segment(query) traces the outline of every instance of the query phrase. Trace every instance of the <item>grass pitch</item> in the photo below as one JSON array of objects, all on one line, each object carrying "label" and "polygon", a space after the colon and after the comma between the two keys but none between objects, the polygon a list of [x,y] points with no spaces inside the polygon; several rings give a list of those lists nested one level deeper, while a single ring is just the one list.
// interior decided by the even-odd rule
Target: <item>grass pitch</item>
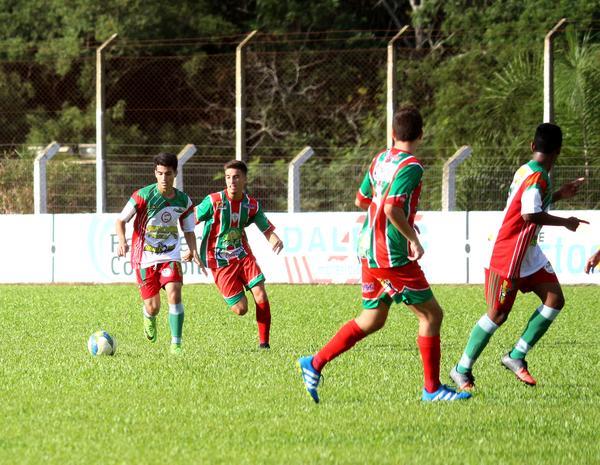
[{"label": "grass pitch", "polygon": [[[463,403],[425,405],[420,402],[421,368],[416,343],[417,320],[404,306],[394,306],[386,327],[331,363],[324,371],[326,378],[319,406],[308,398],[294,365],[296,357],[316,351],[343,323],[361,311],[359,286],[298,286],[268,285],[273,315],[271,351],[258,351],[253,311],[241,318],[229,313],[214,286],[184,286],[185,317],[183,358],[170,356],[166,305],[160,313],[158,342],[152,345],[142,336],[141,303],[135,286],[0,286],[0,464],[78,464],[83,463],[164,464],[218,463],[237,464],[401,464],[564,464],[600,464],[600,349],[597,336],[600,330],[599,293],[598,287],[565,287],[567,307],[528,358],[532,372],[540,384],[534,388],[525,387],[500,365],[499,358],[516,340],[537,303],[533,295],[520,295],[509,321],[496,333],[475,368],[479,388],[473,400]],[[434,286],[434,292],[446,312],[442,336],[442,382],[449,382],[448,372],[461,353],[472,326],[485,310],[481,286]],[[98,328],[108,330],[119,342],[117,356],[93,358],[86,352],[87,337]]]}]

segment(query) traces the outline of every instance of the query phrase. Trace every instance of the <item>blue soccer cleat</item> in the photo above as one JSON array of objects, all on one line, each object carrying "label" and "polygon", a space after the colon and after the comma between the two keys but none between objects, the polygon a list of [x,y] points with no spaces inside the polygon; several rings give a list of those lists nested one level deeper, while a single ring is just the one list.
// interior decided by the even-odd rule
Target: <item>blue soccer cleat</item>
[{"label": "blue soccer cleat", "polygon": [[317,390],[320,381],[322,376],[318,371],[313,368],[312,364],[313,356],[306,356],[298,359],[297,364],[299,370],[302,376],[303,381],[307,391],[315,403],[319,403],[319,398]]},{"label": "blue soccer cleat", "polygon": [[458,392],[451,388],[447,386],[442,384],[438,389],[432,393],[428,393],[424,388],[421,400],[428,402],[444,401],[467,400],[473,396],[469,393],[464,391]]}]

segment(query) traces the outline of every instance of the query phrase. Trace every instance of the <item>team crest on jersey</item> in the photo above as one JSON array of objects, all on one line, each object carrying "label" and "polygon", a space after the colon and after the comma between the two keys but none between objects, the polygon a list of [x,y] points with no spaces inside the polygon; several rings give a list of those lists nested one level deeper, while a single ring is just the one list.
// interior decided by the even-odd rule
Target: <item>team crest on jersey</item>
[{"label": "team crest on jersey", "polygon": [[232,213],[231,216],[231,221],[237,223],[239,221],[240,215],[237,213]]},{"label": "team crest on jersey", "polygon": [[164,223],[168,223],[172,220],[172,216],[170,212],[166,211],[162,213],[161,217],[161,221]]}]

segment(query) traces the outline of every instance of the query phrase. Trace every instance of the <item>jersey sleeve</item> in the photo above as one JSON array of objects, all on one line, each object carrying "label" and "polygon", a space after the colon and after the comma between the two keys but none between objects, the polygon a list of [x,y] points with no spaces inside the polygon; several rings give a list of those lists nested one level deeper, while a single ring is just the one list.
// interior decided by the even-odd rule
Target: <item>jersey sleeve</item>
[{"label": "jersey sleeve", "polygon": [[188,196],[188,201],[187,208],[183,214],[179,217],[180,224],[183,232],[193,232],[195,227],[195,220],[193,203]]},{"label": "jersey sleeve", "polygon": [[373,195],[372,190],[371,180],[370,173],[368,169],[360,185],[356,195],[356,199],[361,203],[371,203]]},{"label": "jersey sleeve", "polygon": [[206,221],[210,219],[214,213],[214,209],[212,203],[211,196],[206,196],[200,204],[195,207],[195,223],[197,224]]},{"label": "jersey sleeve", "polygon": [[263,211],[261,206],[257,202],[257,210],[255,215],[251,218],[251,222],[254,222],[262,233],[265,234],[274,230],[275,228],[273,224],[269,221]]},{"label": "jersey sleeve", "polygon": [[540,172],[535,172],[524,181],[524,189],[521,196],[521,215],[538,213],[544,210],[543,207],[543,199],[547,190],[547,183]]},{"label": "jersey sleeve", "polygon": [[137,199],[138,197],[135,192],[130,198],[120,213],[118,218],[126,223],[130,221],[136,213],[138,208],[138,203]]},{"label": "jersey sleeve", "polygon": [[400,170],[392,182],[390,189],[386,198],[385,203],[402,207],[407,199],[420,183],[422,178],[423,170],[422,166],[417,163],[413,163]]}]

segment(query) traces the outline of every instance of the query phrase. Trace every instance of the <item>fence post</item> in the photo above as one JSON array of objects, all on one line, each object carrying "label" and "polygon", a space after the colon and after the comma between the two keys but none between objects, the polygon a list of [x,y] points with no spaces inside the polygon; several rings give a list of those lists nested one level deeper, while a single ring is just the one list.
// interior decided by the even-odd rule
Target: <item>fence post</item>
[{"label": "fence post", "polygon": [[396,45],[395,43],[400,36],[410,27],[406,25],[388,42],[387,51],[387,117],[386,122],[387,126],[387,147],[390,148],[393,146],[393,118],[395,109],[397,94],[397,82],[396,75],[397,71],[396,60]]},{"label": "fence post", "polygon": [[34,214],[47,213],[47,187],[46,164],[58,151],[60,147],[57,142],[52,142],[41,151],[34,160]]},{"label": "fence post", "polygon": [[288,164],[288,213],[301,212],[300,201],[300,167],[314,155],[314,151],[311,146],[307,146]]},{"label": "fence post", "polygon": [[553,36],[558,32],[563,29],[567,20],[566,18],[562,18],[546,35],[544,41],[544,99],[543,122],[552,123],[554,122],[554,103],[553,62]]},{"label": "fence post", "polygon": [[235,79],[236,89],[236,160],[246,161],[246,137],[245,130],[246,104],[245,99],[246,95],[245,88],[245,71],[246,57],[245,46],[257,32],[257,29],[248,34],[236,48],[236,75]]},{"label": "fence post", "polygon": [[449,158],[445,163],[443,169],[442,192],[442,211],[452,211],[456,210],[456,169],[462,162],[470,157],[472,153],[472,148],[466,145],[459,148],[452,157]]},{"label": "fence post", "polygon": [[106,139],[104,119],[105,107],[105,66],[104,53],[106,48],[117,36],[116,32],[106,40],[96,51],[96,148],[96,209],[97,213],[104,213],[106,210],[106,184],[105,161],[105,154],[106,150],[105,143]]},{"label": "fence post", "polygon": [[177,154],[178,162],[178,169],[177,174],[174,180],[174,187],[179,190],[183,192],[184,179],[183,181],[184,173],[184,166],[187,161],[195,154],[197,150],[194,144],[188,144]]}]

